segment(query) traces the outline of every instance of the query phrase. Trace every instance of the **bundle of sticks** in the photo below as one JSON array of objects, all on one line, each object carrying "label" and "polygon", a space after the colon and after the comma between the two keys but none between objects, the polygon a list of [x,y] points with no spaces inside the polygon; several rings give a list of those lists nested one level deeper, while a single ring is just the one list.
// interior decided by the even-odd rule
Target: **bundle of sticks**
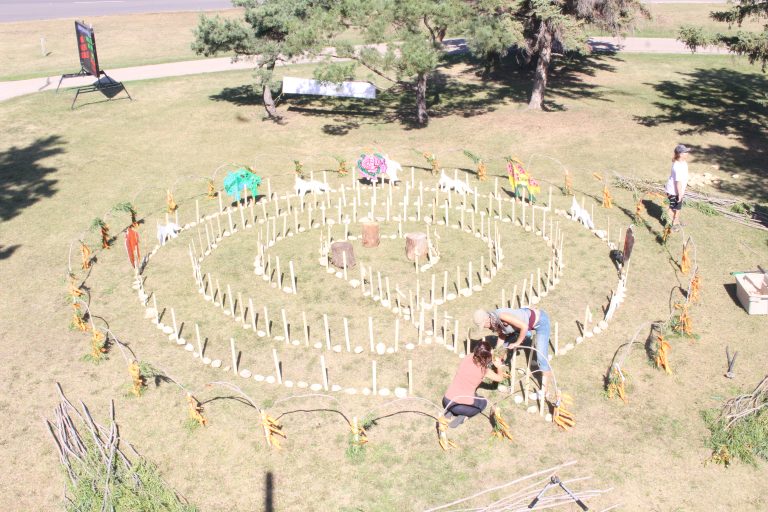
[{"label": "bundle of sticks", "polygon": [[[706,204],[725,218],[743,225],[768,231],[768,215],[755,210],[750,214],[737,213],[731,209],[735,206],[744,202],[737,199],[722,197],[716,197],[695,191],[689,187],[685,193],[685,200]],[[641,193],[665,193],[663,184],[647,179],[622,176],[613,172],[613,186]]]}]

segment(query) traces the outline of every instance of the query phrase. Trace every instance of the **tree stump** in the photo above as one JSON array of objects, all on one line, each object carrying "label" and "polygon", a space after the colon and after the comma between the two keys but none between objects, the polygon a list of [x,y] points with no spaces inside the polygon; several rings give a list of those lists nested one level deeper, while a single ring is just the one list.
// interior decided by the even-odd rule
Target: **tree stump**
[{"label": "tree stump", "polygon": [[368,248],[375,247],[379,246],[380,242],[380,229],[379,224],[374,222],[364,223],[362,227],[362,246]]},{"label": "tree stump", "polygon": [[408,233],[405,235],[406,241],[406,256],[408,260],[415,261],[417,255],[423,262],[428,252],[428,244],[427,235],[424,233],[418,232],[420,233]]},{"label": "tree stump", "polygon": [[346,260],[347,268],[351,268],[356,266],[356,260],[354,254],[353,247],[351,243],[347,241],[338,241],[331,244],[330,260],[331,264],[340,269],[343,269],[344,265],[344,254],[346,254]]}]

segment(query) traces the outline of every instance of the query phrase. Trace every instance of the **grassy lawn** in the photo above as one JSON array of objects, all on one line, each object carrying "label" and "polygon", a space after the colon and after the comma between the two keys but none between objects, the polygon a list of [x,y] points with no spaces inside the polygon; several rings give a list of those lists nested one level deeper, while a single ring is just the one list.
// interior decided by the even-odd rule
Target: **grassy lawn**
[{"label": "grassy lawn", "polygon": [[[124,67],[197,59],[202,58],[189,49],[199,14],[190,12],[179,12],[95,17],[85,20],[95,28],[98,55],[101,68],[107,70]],[[73,20],[53,20],[7,23],[0,24],[0,80],[13,80],[75,72],[79,70]],[[239,10],[231,9],[220,12],[222,16],[231,17],[241,16]],[[45,38],[46,55],[42,53],[41,38]]]},{"label": "grassy lawn", "polygon": [[[574,488],[614,488],[613,492],[591,503],[597,511],[619,502],[623,510],[698,510],[704,502],[711,510],[765,510],[764,467],[708,465],[700,411],[753,386],[763,377],[768,360],[764,347],[765,317],[749,317],[731,296],[732,271],[751,269],[768,259],[767,233],[684,209],[685,234],[694,237],[703,281],[702,302],[691,309],[698,341],[672,339],[672,377],[651,367],[640,345],[625,364],[631,381],[628,405],[604,397],[603,378],[615,351],[642,323],[666,319],[688,280],[678,266],[683,235],[674,235],[666,247],[659,245],[661,202],[648,203],[647,227],[639,226],[626,299],[608,330],[552,361],[560,385],[575,397],[576,429],[564,434],[493,389],[480,391],[500,405],[516,439],[511,443],[492,440],[486,418],[475,418],[448,435],[460,448],[444,454],[438,446],[432,420],[416,414],[387,414],[422,406],[358,394],[277,402],[300,391],[244,379],[204,366],[148,323],[136,298],[119,231],[128,223],[124,214],[108,213],[117,202],[132,200],[144,222],[139,228],[144,254],[154,245],[155,220],[163,222],[166,189],[173,190],[182,224],[191,220],[198,199],[204,213],[216,211],[218,202],[205,200],[205,179],[225,163],[251,164],[280,195],[292,188],[294,159],[319,178],[325,170],[333,189],[352,180],[335,176],[333,154],[353,159],[368,147],[386,151],[426,186],[435,183],[418,151],[434,151],[445,169],[476,181],[464,148],[485,158],[491,179],[478,186],[483,194],[505,184],[503,156],[518,155],[546,190],[553,185],[553,207],[568,210],[572,199],[559,193],[565,167],[572,173],[577,199],[594,208],[597,227],[610,227],[612,240],[631,223],[636,204],[629,191],[613,188],[615,208],[600,209],[602,185],[592,175],[616,173],[661,181],[668,175],[672,148],[679,142],[692,146],[691,173],[710,172],[723,182],[705,190],[766,202],[765,110],[751,103],[750,92],[767,88],[765,75],[740,61],[719,56],[604,56],[555,70],[545,113],[525,110],[530,76],[513,72],[502,81],[484,81],[462,61],[445,65],[430,87],[430,126],[417,131],[409,123],[414,99],[389,91],[373,102],[284,98],[282,125],[263,121],[259,100],[250,92],[250,71],[130,83],[135,100],[83,105],[71,112],[69,93],[32,95],[0,104],[0,283],[4,311],[0,411],[7,420],[0,437],[3,457],[1,507],[6,510],[53,510],[61,507],[62,470],[41,418],[52,416],[57,381],[71,398],[85,401],[96,418],[104,418],[113,398],[122,436],[159,467],[162,477],[203,510],[255,510],[272,497],[277,510],[418,510],[436,506],[564,461],[578,459],[578,467],[561,477],[594,476],[592,481]],[[225,286],[269,307],[273,328],[281,334],[280,307],[286,309],[294,336],[303,341],[300,316],[303,310],[312,326],[311,340],[322,340],[322,313],[329,313],[334,344],[339,343],[342,316],[352,319],[351,337],[367,351],[360,355],[327,354],[332,382],[361,388],[370,382],[367,317],[374,317],[376,338],[390,343],[394,317],[317,266],[320,229],[280,241],[269,251],[285,265],[294,259],[299,277],[299,297],[277,292],[252,274],[259,227],[225,239],[202,266]],[[272,348],[277,348],[289,379],[319,382],[321,351],[258,338],[200,298],[192,284],[187,246],[199,237],[192,229],[155,254],[146,271],[146,287],[156,292],[160,307],[173,307],[191,341],[196,321],[209,341],[206,351],[229,366],[229,337],[236,338],[244,367],[269,376]],[[89,288],[93,310],[142,360],[152,363],[203,398],[211,426],[188,432],[184,397],[174,385],[153,384],[142,399],[125,397],[130,378],[118,350],[98,366],[80,359],[88,350],[88,337],[67,329],[72,312],[66,300],[68,248],[82,236],[99,259],[89,275],[78,271],[79,254],[72,252],[72,265]],[[599,317],[616,279],[606,245],[577,225],[558,216],[566,241],[563,281],[539,304],[559,323],[561,344],[574,340],[586,305]],[[547,261],[548,249],[542,239],[508,223],[500,225],[506,257],[502,271],[482,290],[441,310],[467,327],[472,309],[497,304],[502,286],[508,291]],[[376,358],[382,387],[404,386],[407,359],[413,359],[415,394],[438,403],[458,364],[457,356],[434,344]],[[348,428],[336,413],[296,412],[281,418],[288,436],[280,453],[266,448],[256,412],[210,381],[231,380],[274,415],[299,409],[335,408],[352,417],[381,416],[371,428],[363,462],[346,458]],[[476,237],[438,227],[442,259],[434,271],[454,273],[463,260],[477,262],[487,249]],[[416,286],[399,240],[385,240],[377,250],[356,249],[362,261],[376,264],[401,286]],[[97,236],[87,228],[94,217],[103,216],[118,239],[111,250],[98,250]],[[724,345],[741,352],[734,381],[725,379]],[[307,66],[281,69],[292,76],[311,74]],[[415,330],[403,328],[401,343],[415,340]],[[382,223],[382,233],[396,233],[397,223]],[[397,204],[405,190],[402,184],[392,195]],[[429,285],[428,273],[419,279],[422,290]],[[407,222],[404,231],[424,228]]]},{"label": "grassy lawn", "polygon": [[[631,37],[676,38],[681,25],[693,25],[703,27],[707,33],[720,33],[731,34],[739,30],[736,26],[729,28],[727,24],[718,22],[709,17],[712,11],[723,11],[728,9],[728,4],[683,3],[679,4],[671,3],[663,4],[645,4],[652,17],[647,20],[642,19],[638,21],[636,29],[628,32],[624,35]],[[761,23],[746,19],[741,29],[753,31],[759,31],[763,28]],[[598,30],[594,35],[609,35]]]}]

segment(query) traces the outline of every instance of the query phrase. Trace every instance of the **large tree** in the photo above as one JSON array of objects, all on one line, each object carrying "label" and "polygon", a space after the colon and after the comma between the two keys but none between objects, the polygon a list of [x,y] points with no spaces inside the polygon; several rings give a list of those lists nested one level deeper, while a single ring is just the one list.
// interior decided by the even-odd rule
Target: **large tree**
[{"label": "large tree", "polygon": [[[557,50],[568,52],[588,53],[587,36],[590,29],[602,29],[617,35],[624,29],[632,25],[638,14],[647,16],[647,12],[637,0],[479,0],[472,3],[478,15],[493,20],[493,24],[475,28],[469,33],[471,42],[470,47],[477,53],[483,54],[489,51],[505,53],[503,45],[517,38],[518,33],[522,32],[522,40],[518,44],[531,61],[535,61],[535,71],[529,108],[541,110],[548,83],[549,69]],[[504,38],[499,34],[489,32],[495,26],[510,33],[510,37]]]},{"label": "large tree", "polygon": [[[701,46],[716,45],[726,48],[733,53],[747,56],[752,64],[759,62],[765,71],[768,60],[768,23],[765,23],[762,32],[755,32],[739,30],[734,34],[723,34],[707,35],[701,27],[687,26],[681,27],[678,38],[694,51]],[[738,0],[738,3],[723,11],[716,11],[709,14],[713,19],[727,23],[729,27],[734,25],[741,27],[744,20],[751,19],[757,21],[768,20],[768,0]]]},{"label": "large tree", "polygon": [[[364,38],[364,45],[354,46],[350,42],[335,41],[335,57],[350,59],[354,62],[360,64],[387,80],[415,92],[416,121],[420,125],[426,125],[429,119],[426,100],[428,78],[438,65],[443,51],[442,42],[449,29],[459,31],[469,11],[469,3],[461,0],[341,0],[344,25],[358,30]],[[324,78],[336,82],[344,74],[350,74],[351,70],[342,66],[324,68]]]},{"label": "large tree", "polygon": [[252,58],[257,66],[257,87],[261,88],[263,103],[269,117],[275,119],[279,118],[271,90],[274,69],[278,61],[289,61],[298,57],[316,54],[325,46],[338,28],[339,11],[334,8],[338,3],[333,0],[232,0],[233,6],[244,8],[244,18],[234,19],[201,15],[195,34],[195,39],[191,48],[198,53],[209,56],[224,52],[234,52],[236,58]]}]

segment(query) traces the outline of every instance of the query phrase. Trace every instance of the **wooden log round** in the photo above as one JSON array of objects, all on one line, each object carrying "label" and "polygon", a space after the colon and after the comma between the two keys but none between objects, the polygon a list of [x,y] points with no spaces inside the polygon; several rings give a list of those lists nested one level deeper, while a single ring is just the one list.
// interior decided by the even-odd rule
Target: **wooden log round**
[{"label": "wooden log round", "polygon": [[374,247],[378,247],[380,243],[380,228],[379,224],[374,222],[364,223],[362,226],[362,243],[363,247],[369,248]]},{"label": "wooden log round", "polygon": [[417,255],[423,262],[428,252],[428,241],[426,233],[416,232],[418,233],[408,233],[405,235],[406,243],[406,256],[408,260],[415,261]]},{"label": "wooden log round", "polygon": [[347,268],[352,268],[356,266],[356,261],[352,244],[347,241],[338,241],[331,244],[330,260],[331,264],[338,268],[343,269],[344,265],[344,254],[346,254],[346,260]]}]

